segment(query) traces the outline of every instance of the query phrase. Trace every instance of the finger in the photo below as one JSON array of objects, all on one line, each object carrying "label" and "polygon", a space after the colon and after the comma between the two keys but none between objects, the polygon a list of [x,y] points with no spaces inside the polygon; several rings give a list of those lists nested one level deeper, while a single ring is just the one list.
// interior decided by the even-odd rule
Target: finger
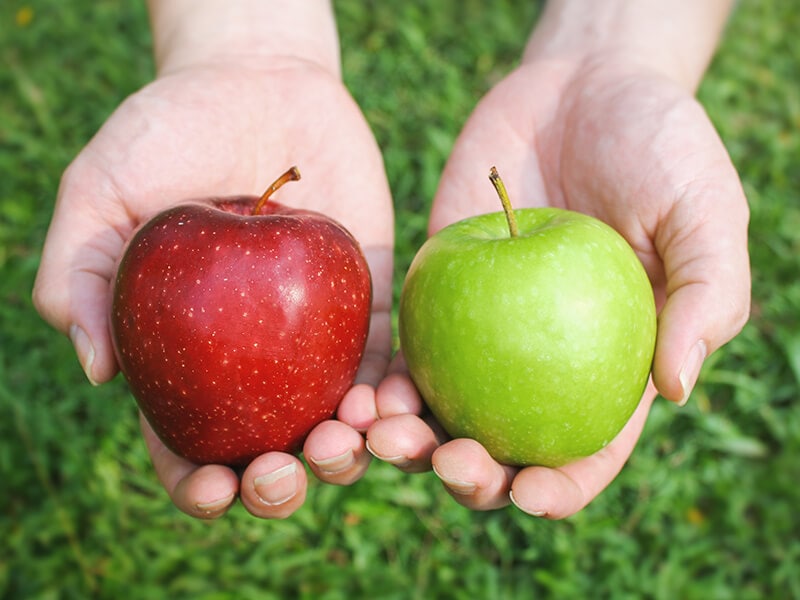
[{"label": "finger", "polygon": [[430,425],[417,415],[405,414],[378,420],[367,430],[367,448],[370,453],[380,460],[394,465],[405,472],[414,473],[427,471],[431,469],[431,456],[439,444],[436,433]]},{"label": "finger", "polygon": [[357,384],[346,393],[337,410],[336,416],[338,420],[348,425],[358,432],[365,433],[369,427],[378,419],[378,415],[376,405],[376,391],[372,386],[364,384]]},{"label": "finger", "polygon": [[116,374],[117,369],[107,323],[109,305],[110,281],[114,271],[116,258],[125,242],[119,232],[121,228],[99,224],[110,215],[101,214],[96,202],[86,202],[80,210],[75,207],[75,200],[84,197],[96,199],[103,189],[89,169],[80,169],[80,164],[69,168],[62,179],[57,204],[47,236],[33,291],[33,302],[41,316],[56,329],[70,336],[81,364],[89,380],[95,385],[110,380]]},{"label": "finger", "polygon": [[277,452],[269,452],[253,460],[242,475],[240,491],[240,498],[246,509],[253,515],[260,518],[281,519],[288,517],[301,507],[305,500],[307,488],[307,477],[302,462],[296,457],[290,454]]},{"label": "finger", "polygon": [[386,372],[391,354],[392,337],[391,316],[391,277],[393,256],[391,249],[373,247],[364,249],[371,273],[373,297],[369,332],[363,358],[356,379],[356,383],[341,401],[337,411],[337,418],[363,434],[378,417],[376,403],[375,390]]},{"label": "finger", "polygon": [[406,364],[402,350],[400,350],[393,356],[388,366],[386,374],[403,373],[407,373],[408,369]]},{"label": "finger", "polygon": [[393,251],[391,247],[374,247],[363,247],[364,254],[369,266],[372,286],[372,302],[369,332],[361,364],[356,379],[356,383],[364,383],[374,387],[378,385],[385,373],[391,357],[392,341],[391,309],[392,303],[392,285]]},{"label": "finger", "polygon": [[82,266],[67,267],[62,259],[53,259],[51,249],[45,249],[33,292],[33,302],[42,318],[70,338],[80,364],[88,380],[95,385],[111,380],[118,371],[108,327],[109,281],[99,268],[86,263]]},{"label": "finger", "polygon": [[433,470],[441,480],[447,490],[458,503],[473,510],[493,510],[509,504],[509,491],[517,469],[497,463],[476,440],[462,438],[451,441],[438,448],[434,453],[432,459]]},{"label": "finger", "polygon": [[[726,180],[732,182],[726,187],[718,184],[713,192],[705,193],[703,189],[692,189],[687,197],[678,202],[664,221],[656,238],[656,245],[663,259],[667,285],[667,299],[659,315],[658,334],[653,373],[657,388],[664,397],[680,404],[685,404],[695,384],[705,358],[737,334],[748,319],[750,306],[750,272],[747,248],[748,206],[731,166]],[[715,201],[721,194],[726,201]]]},{"label": "finger", "polygon": [[346,424],[338,421],[330,420],[320,424],[311,432],[305,442],[303,452],[311,470],[322,481],[333,484],[342,485],[349,485],[361,478],[366,471],[371,461],[371,455],[367,452],[363,436]]},{"label": "finger", "polygon": [[602,492],[617,475],[631,454],[644,426],[646,418],[656,393],[654,386],[650,384],[634,414],[616,438],[605,448],[590,456],[556,469],[534,466],[525,468],[518,473],[511,487],[510,498],[515,505],[528,514],[553,519],[561,519],[578,512]]},{"label": "finger", "polygon": [[197,465],[172,453],[160,440],[140,412],[140,422],[142,431],[156,474],[176,507],[190,516],[205,519],[213,519],[225,514],[235,501],[239,486],[238,478],[231,468],[219,465]]},{"label": "finger", "polygon": [[407,373],[397,372],[388,374],[378,387],[376,394],[376,407],[378,415],[382,418],[405,414],[422,415],[424,408],[424,403],[416,387]]}]

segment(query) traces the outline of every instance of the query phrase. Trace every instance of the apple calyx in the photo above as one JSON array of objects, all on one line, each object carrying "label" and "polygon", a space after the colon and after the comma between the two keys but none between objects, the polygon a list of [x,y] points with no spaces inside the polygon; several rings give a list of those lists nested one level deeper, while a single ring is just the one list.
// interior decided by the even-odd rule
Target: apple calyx
[{"label": "apple calyx", "polygon": [[496,168],[492,166],[490,171],[489,178],[496,190],[501,202],[507,219],[510,236],[512,238],[518,237],[519,233],[516,218],[505,186]]},{"label": "apple calyx", "polygon": [[273,193],[289,181],[298,181],[301,177],[299,170],[296,166],[292,166],[272,183],[261,196],[253,209],[252,214],[257,216],[266,204]]}]

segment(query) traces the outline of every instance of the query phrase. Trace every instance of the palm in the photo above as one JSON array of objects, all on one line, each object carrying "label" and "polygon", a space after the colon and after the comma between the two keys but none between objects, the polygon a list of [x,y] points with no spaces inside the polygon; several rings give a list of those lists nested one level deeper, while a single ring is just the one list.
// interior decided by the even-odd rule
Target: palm
[{"label": "palm", "polygon": [[[708,118],[693,97],[670,82],[656,76],[629,75],[622,69],[590,68],[567,81],[559,70],[531,63],[520,68],[487,95],[470,118],[448,162],[432,211],[431,228],[432,232],[454,220],[482,212],[496,211],[501,208],[486,179],[490,165],[497,164],[516,207],[550,205],[568,208],[596,216],[612,225],[631,243],[647,269],[660,305],[665,299],[664,259],[668,258],[670,243],[692,220],[691,197],[680,196],[702,181],[732,181],[732,187],[738,183],[727,155]],[[674,205],[680,209],[667,220],[663,218]],[[729,196],[738,202],[740,196],[733,193]]]},{"label": "palm", "polygon": [[[331,215],[353,230],[365,245],[385,244],[385,238],[375,231],[375,215],[352,209],[356,206],[380,207],[384,233],[391,213],[378,151],[363,122],[362,116],[340,83],[316,68],[289,66],[258,71],[226,68],[182,72],[156,81],[122,107],[117,120],[109,121],[111,146],[103,156],[119,155],[120,163],[107,165],[107,176],[117,182],[125,203],[135,212],[160,208],[166,198],[179,199],[195,196],[259,192],[290,163],[297,163],[306,177],[304,184],[284,192],[294,203]],[[131,134],[125,145],[118,144],[120,135]],[[140,119],[130,118],[131,111],[141,115]],[[358,189],[352,174],[358,172]]]}]

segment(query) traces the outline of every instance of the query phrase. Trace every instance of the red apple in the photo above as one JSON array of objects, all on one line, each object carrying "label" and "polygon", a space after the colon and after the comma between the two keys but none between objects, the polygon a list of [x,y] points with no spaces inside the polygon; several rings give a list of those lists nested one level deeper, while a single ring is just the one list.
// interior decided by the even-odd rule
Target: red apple
[{"label": "red apple", "polygon": [[292,209],[269,200],[269,196],[286,181],[299,179],[299,171],[292,167],[259,198],[246,196],[198,201],[165,210],[147,222],[133,235],[119,264],[113,291],[110,325],[118,363],[139,406],[156,433],[172,451],[194,462],[242,466],[266,451],[298,452],[311,428],[332,416],[345,393],[351,387],[364,350],[370,320],[371,282],[367,263],[355,239],[342,225],[317,212]]}]

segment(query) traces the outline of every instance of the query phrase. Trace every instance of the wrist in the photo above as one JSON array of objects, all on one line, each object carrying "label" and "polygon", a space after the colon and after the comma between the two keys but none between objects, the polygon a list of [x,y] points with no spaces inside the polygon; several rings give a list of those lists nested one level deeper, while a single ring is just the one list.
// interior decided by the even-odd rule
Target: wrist
[{"label": "wrist", "polygon": [[526,47],[524,61],[549,60],[577,66],[608,58],[634,64],[666,76],[693,93],[696,89],[710,61],[732,6],[732,0],[678,0],[671,2],[663,0],[605,0],[601,2],[586,2],[582,0],[548,0],[541,18]]},{"label": "wrist", "polygon": [[157,72],[161,74],[201,64],[233,62],[240,63],[260,63],[275,57],[289,57],[315,64],[339,78],[341,74],[338,38],[332,6],[329,0],[293,0],[287,3],[276,0],[238,0],[234,3],[223,0],[148,0]]}]

